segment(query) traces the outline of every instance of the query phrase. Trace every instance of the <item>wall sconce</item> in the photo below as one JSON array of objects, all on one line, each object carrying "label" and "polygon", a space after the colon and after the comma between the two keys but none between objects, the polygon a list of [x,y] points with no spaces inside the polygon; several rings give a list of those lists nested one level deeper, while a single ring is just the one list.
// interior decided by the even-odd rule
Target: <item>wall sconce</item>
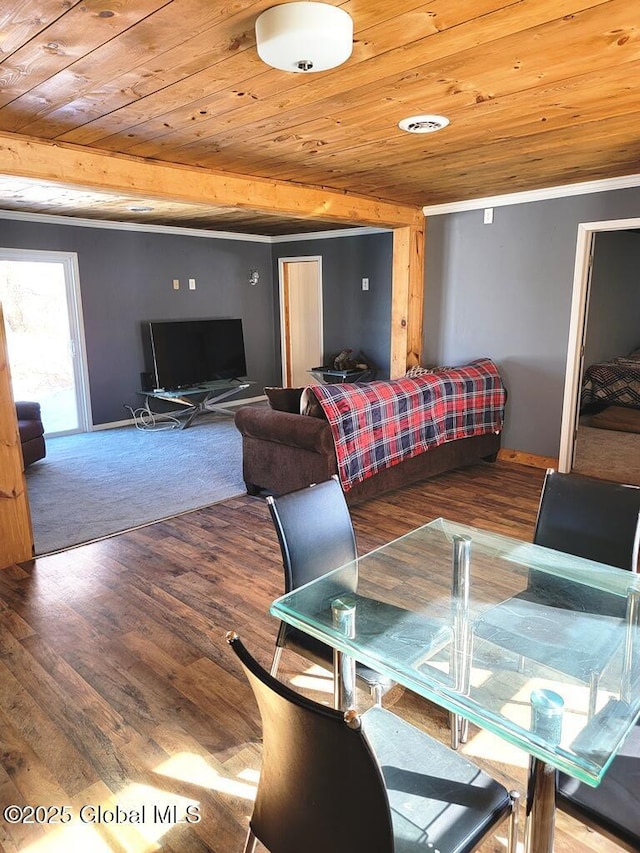
[{"label": "wall sconce", "polygon": [[252,286],[256,286],[259,282],[260,276],[258,270],[250,270],[249,283]]}]

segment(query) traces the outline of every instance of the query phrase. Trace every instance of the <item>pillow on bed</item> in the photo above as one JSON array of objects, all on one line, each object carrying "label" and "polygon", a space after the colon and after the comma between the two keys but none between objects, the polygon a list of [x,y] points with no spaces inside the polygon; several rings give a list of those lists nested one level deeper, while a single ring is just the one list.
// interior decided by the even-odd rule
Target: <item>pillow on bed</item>
[{"label": "pillow on bed", "polygon": [[298,388],[276,387],[265,387],[263,390],[268,399],[270,406],[273,410],[281,411],[298,414],[300,413],[300,401],[303,389],[302,387]]},{"label": "pillow on bed", "polygon": [[623,367],[627,367],[636,370],[640,370],[640,358],[637,359],[630,356],[626,357],[618,357],[614,359],[614,363],[619,366]]}]

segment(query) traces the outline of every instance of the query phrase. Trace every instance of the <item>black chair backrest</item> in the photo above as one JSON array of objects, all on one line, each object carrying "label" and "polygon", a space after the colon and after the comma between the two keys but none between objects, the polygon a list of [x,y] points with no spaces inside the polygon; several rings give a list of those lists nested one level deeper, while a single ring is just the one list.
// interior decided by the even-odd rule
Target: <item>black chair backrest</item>
[{"label": "black chair backrest", "polygon": [[336,479],[332,479],[277,497],[269,497],[267,501],[280,544],[285,572],[285,591],[288,592],[319,577],[340,566],[356,559],[357,553],[355,536],[348,507],[341,488]]},{"label": "black chair backrest", "polygon": [[576,474],[567,474],[548,469],[543,486],[534,537],[534,543],[630,571],[637,571],[640,536],[640,487],[624,485]]},{"label": "black chair backrest", "polygon": [[268,674],[249,654],[237,636],[230,634],[227,639],[240,660],[258,704],[262,720],[263,734],[262,768],[251,824],[252,831],[271,853],[352,853],[359,850],[374,850],[378,853],[393,853],[394,846],[391,816],[384,781],[377,761],[363,732],[348,726],[342,713],[301,696]]}]

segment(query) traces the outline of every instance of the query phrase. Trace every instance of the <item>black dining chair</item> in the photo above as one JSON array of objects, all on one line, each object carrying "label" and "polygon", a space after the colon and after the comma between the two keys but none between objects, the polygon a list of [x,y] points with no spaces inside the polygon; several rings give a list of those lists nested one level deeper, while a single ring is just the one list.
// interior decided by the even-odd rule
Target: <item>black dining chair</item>
[{"label": "black dining chair", "polygon": [[[487,611],[474,622],[473,634],[520,655],[521,667],[525,657],[547,664],[589,685],[590,695],[589,717],[595,714],[602,660],[607,662],[620,642],[619,620],[625,617],[626,601],[617,596],[585,586],[579,593],[577,585],[545,573],[531,572],[526,589]],[[640,534],[640,487],[620,484],[577,474],[561,473],[549,468],[543,484],[534,536],[535,544],[631,571],[637,571]],[[571,611],[593,612],[593,632],[574,635],[570,615]],[[555,636],[553,646],[546,636],[538,640],[534,626],[538,621],[547,624],[549,608],[557,608],[558,618],[554,622]],[[514,615],[521,624],[532,624],[532,631],[513,633]],[[564,651],[570,643],[573,653],[569,659]]]},{"label": "black dining chair", "polygon": [[[280,546],[284,570],[285,592],[289,592],[357,558],[356,539],[347,503],[337,478],[333,478],[278,497],[268,496],[267,501]],[[272,676],[277,674],[283,648],[287,648],[323,667],[334,671],[334,656],[330,647],[296,628],[281,621],[271,668]],[[391,680],[358,662],[356,666],[357,679],[367,687],[378,705],[383,695],[394,685]],[[334,682],[338,675],[334,672]]]},{"label": "black dining chair", "polygon": [[536,544],[623,569],[637,572],[640,538],[640,487],[616,483],[573,473],[562,473],[548,468],[543,485],[533,540]]},{"label": "black dining chair", "polygon": [[640,849],[640,810],[638,806],[640,793],[640,723],[637,723],[628,736],[607,770],[601,783],[595,788],[563,773],[557,774],[556,804],[559,809],[615,842],[630,853],[637,853]]},{"label": "black dining chair", "polygon": [[258,840],[272,853],[350,853],[367,850],[383,853],[469,853],[503,821],[509,817],[509,853],[515,853],[517,842],[518,793],[509,791],[465,758],[376,704],[359,717],[353,709],[344,713],[312,701],[276,680],[251,657],[235,633],[226,637],[240,661],[255,696],[262,720],[263,736],[262,768],[244,853],[253,853]]}]

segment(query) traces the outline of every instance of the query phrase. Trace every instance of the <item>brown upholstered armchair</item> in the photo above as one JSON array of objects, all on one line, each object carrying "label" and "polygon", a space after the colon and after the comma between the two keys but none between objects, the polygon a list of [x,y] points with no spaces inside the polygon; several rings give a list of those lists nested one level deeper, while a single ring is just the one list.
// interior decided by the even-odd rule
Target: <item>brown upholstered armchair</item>
[{"label": "brown upholstered armchair", "polygon": [[45,457],[46,451],[44,436],[44,428],[41,416],[41,408],[39,403],[28,401],[15,401],[18,423],[18,427],[25,467]]}]

